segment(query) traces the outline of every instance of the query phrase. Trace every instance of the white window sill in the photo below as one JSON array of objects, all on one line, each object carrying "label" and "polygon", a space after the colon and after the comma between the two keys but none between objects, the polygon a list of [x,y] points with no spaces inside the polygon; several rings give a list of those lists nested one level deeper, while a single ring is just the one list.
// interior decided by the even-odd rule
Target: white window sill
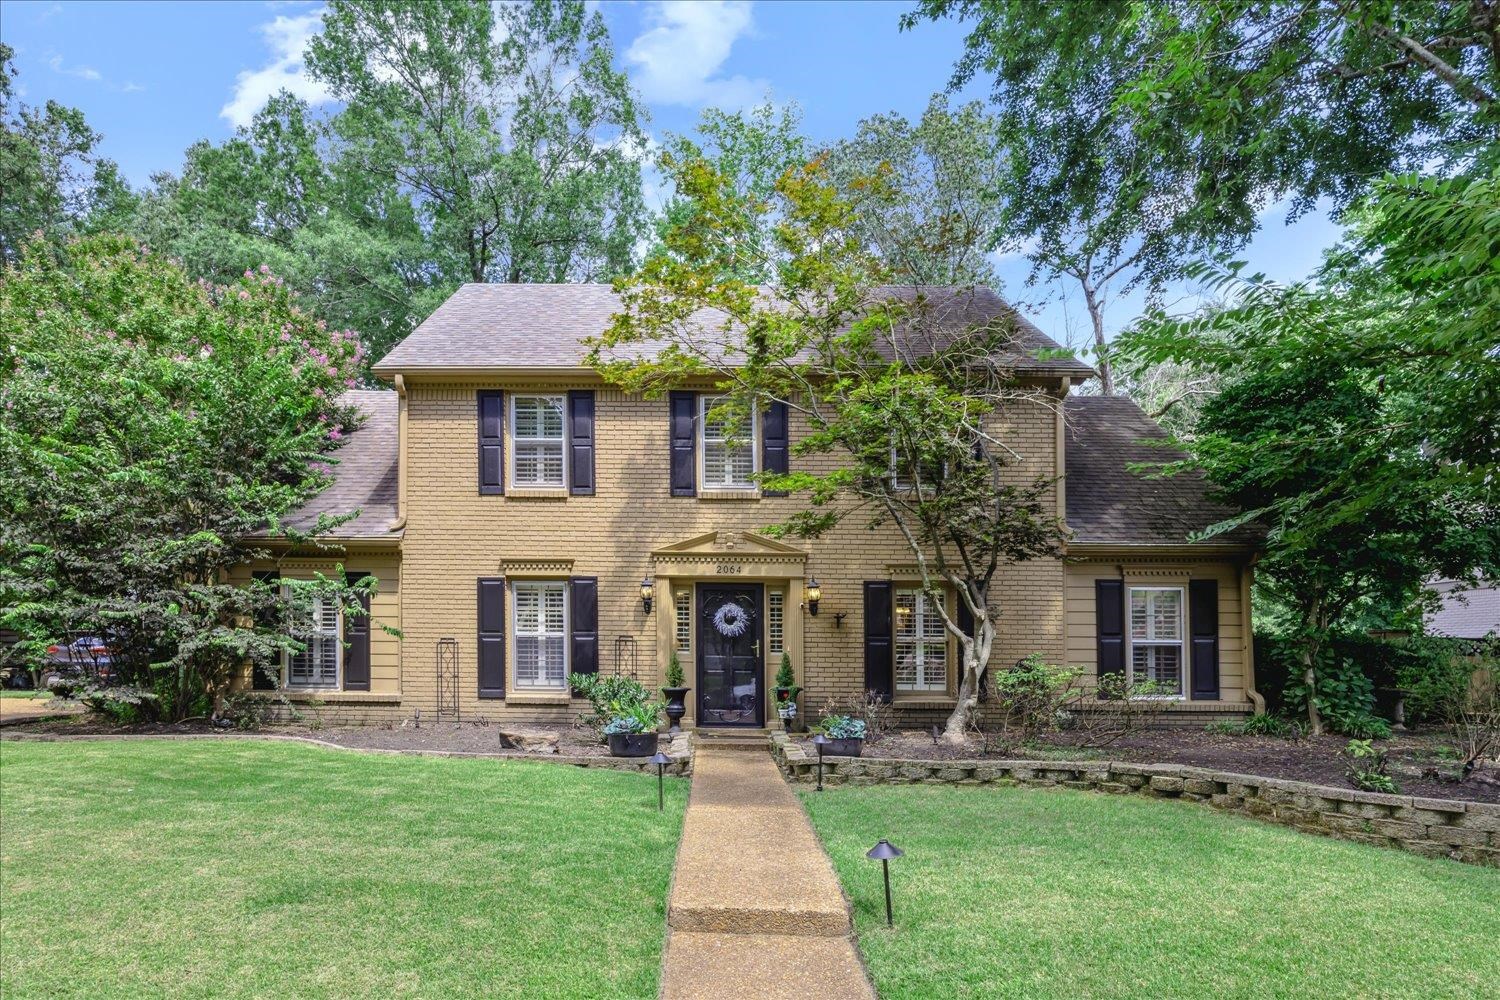
[{"label": "white window sill", "polygon": [[698,495],[700,499],[736,501],[757,500],[761,497],[759,488],[753,487],[721,488],[708,488],[700,490]]},{"label": "white window sill", "polygon": [[567,688],[555,689],[512,689],[506,691],[505,700],[509,703],[533,704],[544,705],[549,704],[562,705],[571,704],[571,693]]},{"label": "white window sill", "polygon": [[518,486],[512,485],[507,495],[512,499],[565,499],[570,495],[568,487],[540,487]]},{"label": "white window sill", "polygon": [[318,689],[299,688],[295,689],[284,689],[280,692],[291,702],[307,702],[316,701],[334,703],[398,703],[402,700],[399,692],[388,693],[384,692],[343,691],[335,689]]}]

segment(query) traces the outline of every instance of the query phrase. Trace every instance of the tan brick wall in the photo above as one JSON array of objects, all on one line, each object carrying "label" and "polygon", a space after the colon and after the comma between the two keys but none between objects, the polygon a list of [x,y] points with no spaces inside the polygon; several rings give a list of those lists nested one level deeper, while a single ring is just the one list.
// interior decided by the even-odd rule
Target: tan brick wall
[{"label": "tan brick wall", "polygon": [[[560,392],[575,385],[490,381],[409,384],[407,522],[403,544],[403,710],[436,708],[435,651],[438,639],[451,636],[459,641],[464,715],[555,719],[571,710],[552,706],[508,705],[478,699],[475,679],[476,578],[499,575],[503,559],[572,559],[572,575],[599,576],[601,670],[612,671],[615,638],[630,635],[636,642],[641,680],[653,686],[660,683],[656,614],[672,615],[670,594],[658,594],[655,614],[644,615],[639,590],[641,577],[654,573],[651,551],[708,532],[756,532],[797,510],[798,498],[735,500],[670,497],[667,403],[600,388],[596,398],[596,496],[534,499],[511,487],[505,496],[479,496],[476,481],[475,389],[482,388]],[[803,621],[801,648],[788,649],[807,690],[803,704],[815,707],[826,697],[856,694],[863,686],[862,580],[887,578],[889,565],[911,564],[913,556],[893,526],[870,531],[866,516],[858,515],[820,540],[795,543],[808,550],[807,571],[822,583],[821,614]],[[1007,662],[1036,650],[1056,659],[1062,657],[1062,564],[1047,560],[1003,570],[998,593],[1002,634],[995,657]],[[1023,458],[1009,473],[1020,479],[1057,474],[1055,420],[1050,407],[1031,406],[1029,412],[1008,413],[1002,432]],[[788,594],[788,607],[801,602],[800,586]],[[834,624],[837,611],[847,613],[841,627]],[[803,430],[794,416],[793,439]],[[694,664],[683,662],[690,679]]]}]

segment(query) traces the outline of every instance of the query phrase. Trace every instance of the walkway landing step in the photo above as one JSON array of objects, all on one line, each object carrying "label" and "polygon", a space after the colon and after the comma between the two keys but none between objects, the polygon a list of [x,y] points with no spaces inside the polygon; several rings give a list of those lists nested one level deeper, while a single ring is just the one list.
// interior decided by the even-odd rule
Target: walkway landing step
[{"label": "walkway landing step", "polygon": [[765,729],[699,727],[694,732],[694,740],[697,748],[712,748],[716,750],[729,750],[755,752],[767,752],[769,731]]},{"label": "walkway landing step", "polygon": [[668,915],[669,926],[675,931],[843,938],[852,932],[848,912],[839,882],[798,801],[768,755],[712,750],[695,754],[693,786],[678,853]]},{"label": "walkway landing step", "polygon": [[667,951],[661,994],[662,1000],[741,1000],[745,998],[818,998],[822,1000],[875,1000],[853,944],[847,937],[829,938],[764,934],[685,933],[673,930]]}]

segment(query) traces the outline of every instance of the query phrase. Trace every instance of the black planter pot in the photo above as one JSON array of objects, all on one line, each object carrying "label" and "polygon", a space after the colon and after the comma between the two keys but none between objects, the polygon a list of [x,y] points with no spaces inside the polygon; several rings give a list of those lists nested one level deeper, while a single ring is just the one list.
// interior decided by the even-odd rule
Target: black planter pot
[{"label": "black planter pot", "polygon": [[822,749],[825,756],[841,756],[858,757],[862,756],[863,738],[847,738],[843,739],[829,739]]},{"label": "black planter pot", "polygon": [[611,755],[617,757],[648,757],[657,753],[659,733],[654,732],[635,734],[610,734],[607,738]]},{"label": "black planter pot", "polygon": [[790,701],[791,688],[785,687],[775,687],[775,697],[778,702]]},{"label": "black planter pot", "polygon": [[681,732],[680,722],[686,712],[685,699],[687,694],[691,689],[687,687],[665,687],[661,690],[666,700],[664,711],[669,721],[668,735],[675,735]]}]

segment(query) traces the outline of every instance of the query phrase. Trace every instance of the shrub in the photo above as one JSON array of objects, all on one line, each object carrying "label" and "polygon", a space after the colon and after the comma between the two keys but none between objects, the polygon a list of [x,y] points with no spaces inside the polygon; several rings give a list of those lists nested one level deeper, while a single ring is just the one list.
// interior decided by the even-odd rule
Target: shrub
[{"label": "shrub", "polygon": [[685,679],[684,672],[677,653],[675,649],[670,655],[666,675],[666,686],[670,688],[681,688],[685,686]]},{"label": "shrub", "polygon": [[615,675],[580,674],[571,676],[573,690],[590,701],[591,711],[579,717],[578,724],[592,731],[601,738],[605,733],[605,726],[615,718],[629,715],[636,707],[651,703],[651,693],[638,681],[633,678]]},{"label": "shrub", "polygon": [[1346,775],[1354,787],[1368,791],[1395,794],[1399,792],[1399,787],[1388,772],[1388,761],[1385,753],[1375,748],[1369,739],[1352,739],[1342,753],[1347,763]]},{"label": "shrub", "polygon": [[610,717],[601,730],[603,736],[653,732],[659,728],[661,708],[661,703],[648,701],[622,707]]},{"label": "shrub", "polygon": [[1355,712],[1347,714],[1340,711],[1332,711],[1324,714],[1324,720],[1330,732],[1361,740],[1388,739],[1393,734],[1388,721],[1372,714]]},{"label": "shrub", "polygon": [[1474,676],[1461,693],[1452,697],[1445,708],[1455,755],[1461,765],[1459,780],[1467,779],[1481,760],[1500,753],[1500,688],[1493,669]]},{"label": "shrub", "polygon": [[826,699],[818,714],[822,718],[847,717],[862,721],[865,727],[863,738],[869,743],[877,743],[888,733],[895,729],[899,723],[898,711],[876,691],[870,690],[860,695]]},{"label": "shrub", "polygon": [[157,694],[142,688],[122,685],[110,686],[89,684],[74,690],[74,697],[89,707],[119,725],[133,725],[155,720],[158,716]]},{"label": "shrub", "polygon": [[1040,654],[1033,653],[1006,669],[994,673],[995,707],[1000,729],[994,740],[1000,745],[1029,742],[1042,732],[1058,728],[1066,715],[1065,708],[1078,694],[1073,685],[1081,671],[1048,664]]},{"label": "shrub", "polygon": [[[1125,736],[1149,727],[1167,710],[1169,703],[1163,695],[1171,693],[1155,682],[1130,680],[1122,673],[1100,676],[1096,692],[1096,698],[1089,706],[1088,711],[1078,711],[1075,728],[1079,734],[1075,741],[1076,745],[1087,747],[1105,746]],[[1077,699],[1081,701],[1085,694],[1077,694]]]}]

